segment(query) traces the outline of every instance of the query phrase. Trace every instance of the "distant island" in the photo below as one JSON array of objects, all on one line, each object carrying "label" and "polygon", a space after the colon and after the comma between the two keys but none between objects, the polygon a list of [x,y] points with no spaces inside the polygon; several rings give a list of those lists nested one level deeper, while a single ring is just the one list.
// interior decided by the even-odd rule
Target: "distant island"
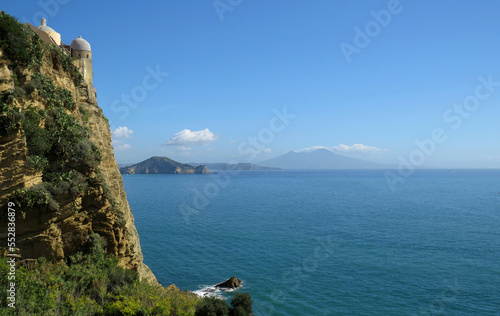
[{"label": "distant island", "polygon": [[156,156],[148,159],[139,163],[128,166],[122,167],[119,169],[121,174],[209,174],[210,170],[204,165],[200,165],[196,167],[189,164],[184,164],[173,160],[167,157],[162,157]]},{"label": "distant island", "polygon": [[246,170],[244,171],[251,170],[281,170],[281,168],[262,166],[250,163],[238,163],[234,164],[230,163],[190,163],[190,165],[205,165],[208,169],[213,170]]}]

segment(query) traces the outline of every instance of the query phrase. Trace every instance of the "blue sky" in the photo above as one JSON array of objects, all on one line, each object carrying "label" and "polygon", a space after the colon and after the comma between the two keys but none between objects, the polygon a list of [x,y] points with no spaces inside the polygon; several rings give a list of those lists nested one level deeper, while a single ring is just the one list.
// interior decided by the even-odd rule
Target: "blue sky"
[{"label": "blue sky", "polygon": [[[39,18],[44,16],[50,26],[61,34],[63,42],[67,44],[80,35],[92,44],[95,85],[99,104],[108,118],[114,135],[115,154],[119,163],[134,163],[156,155],[166,156],[184,162],[258,162],[292,151],[320,145],[340,153],[375,161],[419,160],[418,165],[449,168],[500,168],[500,82],[500,41],[498,36],[500,1],[466,1],[395,0],[387,1],[322,1],[174,0],[149,2],[45,0],[2,3],[2,9],[22,21],[39,25]],[[127,94],[131,101],[122,101]],[[283,110],[288,113],[283,121]]]}]

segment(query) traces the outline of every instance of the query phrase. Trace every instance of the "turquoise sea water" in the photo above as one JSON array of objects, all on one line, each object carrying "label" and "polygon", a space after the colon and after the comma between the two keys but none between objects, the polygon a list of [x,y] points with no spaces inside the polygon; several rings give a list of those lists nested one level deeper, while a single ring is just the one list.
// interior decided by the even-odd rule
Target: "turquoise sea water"
[{"label": "turquoise sea water", "polygon": [[235,276],[245,281],[242,291],[251,293],[256,315],[500,315],[500,170],[423,170],[415,173],[392,191],[385,181],[384,171],[251,171],[228,175],[222,171],[215,175],[124,175],[124,184],[140,236],[145,260],[163,285],[176,284],[180,289],[194,291]]}]

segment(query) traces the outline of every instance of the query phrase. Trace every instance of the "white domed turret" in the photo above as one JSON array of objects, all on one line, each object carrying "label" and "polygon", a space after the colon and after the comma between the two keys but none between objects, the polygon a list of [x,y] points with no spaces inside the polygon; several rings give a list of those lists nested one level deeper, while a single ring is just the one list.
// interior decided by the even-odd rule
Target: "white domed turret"
[{"label": "white domed turret", "polygon": [[83,39],[80,35],[78,39],[73,40],[70,46],[71,50],[71,53],[72,57],[91,58],[91,45],[84,39]]},{"label": "white domed turret", "polygon": [[92,58],[91,45],[85,40],[80,36],[72,41],[70,46],[71,52],[71,56],[75,65],[80,71],[84,79],[87,84],[92,85],[93,75],[92,62]]},{"label": "white domed turret", "polygon": [[46,25],[46,19],[42,18],[41,21],[41,25],[37,27],[40,30],[48,34],[54,42],[56,45],[60,46],[61,44],[61,37],[59,33],[58,33],[50,27]]}]

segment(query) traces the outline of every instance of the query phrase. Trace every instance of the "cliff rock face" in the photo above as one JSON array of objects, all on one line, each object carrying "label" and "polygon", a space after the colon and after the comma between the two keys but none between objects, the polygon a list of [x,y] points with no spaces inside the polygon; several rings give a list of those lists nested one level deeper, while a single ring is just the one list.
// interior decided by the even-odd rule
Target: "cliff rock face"
[{"label": "cliff rock face", "polygon": [[[75,119],[71,124],[78,124],[90,132],[87,140],[76,143],[75,152],[84,154],[92,150],[100,153],[100,161],[92,168],[79,165],[70,158],[63,169],[50,173],[50,168],[59,157],[50,156],[55,149],[54,145],[46,150],[49,163],[43,168],[35,168],[29,160],[34,157],[27,140],[30,136],[27,123],[18,122],[12,131],[0,137],[0,203],[4,215],[8,204],[13,198],[13,194],[26,203],[16,203],[16,245],[22,258],[32,258],[45,257],[50,260],[62,260],[79,251],[84,251],[90,235],[95,232],[100,235],[107,253],[120,257],[120,265],[137,271],[140,278],[156,283],[156,278],[148,267],[144,264],[138,234],[134,224],[134,219],[123,188],[122,178],[115,160],[111,140],[111,134],[109,125],[98,105],[94,88],[83,83],[79,86],[60,60],[60,54],[43,49],[42,64],[35,67],[18,66],[0,47],[0,95],[5,104],[9,93],[15,97],[10,99],[9,109],[15,108],[26,121],[27,113],[43,113],[40,124],[31,129],[39,131],[51,125],[59,124],[59,117]],[[72,94],[68,97],[74,101],[75,108],[56,111],[53,100],[47,96],[51,90],[46,87],[64,88]],[[7,227],[7,218],[0,214],[0,227]],[[2,228],[0,232],[0,240],[7,240],[7,230]],[[64,140],[65,135],[55,135],[45,136],[55,143],[54,136]],[[45,79],[51,80],[53,87],[47,84],[45,88],[40,88]],[[45,181],[53,181],[49,191],[43,186]],[[38,193],[37,199],[31,201],[29,193]],[[59,175],[60,179],[54,179],[54,175]],[[81,182],[78,186],[74,184],[77,180]],[[37,146],[36,140],[30,146]],[[85,158],[79,159],[90,164]],[[47,198],[41,201],[40,196]],[[38,142],[43,143],[44,137]]]}]

